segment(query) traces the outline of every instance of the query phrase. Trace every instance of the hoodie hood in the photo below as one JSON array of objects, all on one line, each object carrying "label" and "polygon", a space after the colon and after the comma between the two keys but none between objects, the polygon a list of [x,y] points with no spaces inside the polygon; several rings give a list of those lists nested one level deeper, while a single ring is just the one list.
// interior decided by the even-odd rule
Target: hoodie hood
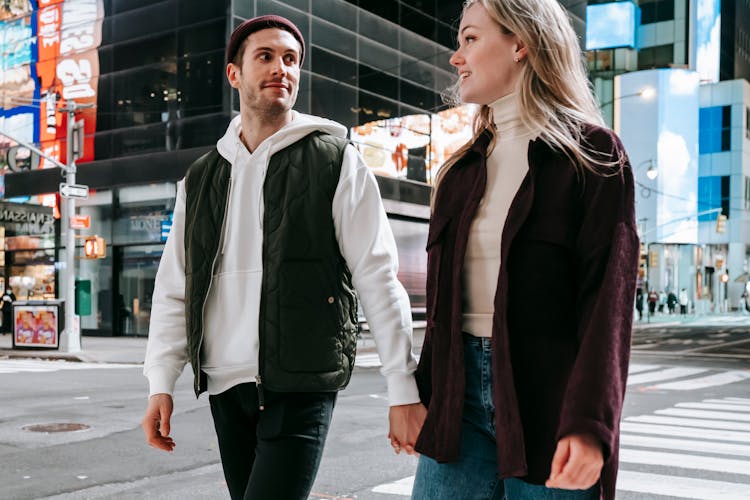
[{"label": "hoodie hood", "polygon": [[[342,125],[334,121],[293,111],[292,121],[270,136],[257,146],[257,150],[269,147],[269,156],[294,143],[311,133],[318,131],[344,138],[347,134],[347,129]],[[216,143],[219,154],[228,161],[234,164],[238,148],[245,147],[240,140],[241,124],[241,115],[237,115],[231,121],[224,136]]]}]

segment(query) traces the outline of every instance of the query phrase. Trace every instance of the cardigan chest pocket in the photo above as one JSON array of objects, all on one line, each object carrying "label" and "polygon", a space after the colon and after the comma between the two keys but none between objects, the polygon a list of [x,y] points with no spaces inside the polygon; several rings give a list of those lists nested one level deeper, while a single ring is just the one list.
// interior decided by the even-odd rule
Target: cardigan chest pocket
[{"label": "cardigan chest pocket", "polygon": [[430,221],[427,243],[426,247],[427,253],[426,307],[427,319],[432,322],[436,319],[438,304],[438,293],[442,263],[443,249],[445,245],[445,233],[450,221],[450,217],[438,215],[433,215]]}]

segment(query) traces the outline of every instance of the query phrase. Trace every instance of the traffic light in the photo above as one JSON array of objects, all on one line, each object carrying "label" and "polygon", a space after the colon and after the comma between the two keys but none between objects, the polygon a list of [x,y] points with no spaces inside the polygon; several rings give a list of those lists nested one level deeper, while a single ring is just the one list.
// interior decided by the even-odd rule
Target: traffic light
[{"label": "traffic light", "polygon": [[724,233],[726,230],[727,216],[723,214],[719,214],[716,221],[716,232],[719,233]]},{"label": "traffic light", "polygon": [[86,236],[84,244],[84,257],[88,259],[106,258],[106,243],[103,237],[94,235],[92,236]]}]

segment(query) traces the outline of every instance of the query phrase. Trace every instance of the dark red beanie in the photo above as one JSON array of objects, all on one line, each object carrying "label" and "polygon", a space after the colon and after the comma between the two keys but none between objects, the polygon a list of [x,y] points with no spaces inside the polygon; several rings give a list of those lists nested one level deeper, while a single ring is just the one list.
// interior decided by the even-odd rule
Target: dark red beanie
[{"label": "dark red beanie", "polygon": [[275,15],[265,15],[246,20],[235,29],[231,36],[226,49],[226,58],[227,64],[233,61],[242,43],[254,32],[269,28],[276,28],[284,30],[293,35],[301,45],[300,62],[300,67],[304,58],[305,46],[304,39],[299,29],[289,20],[283,17]]}]

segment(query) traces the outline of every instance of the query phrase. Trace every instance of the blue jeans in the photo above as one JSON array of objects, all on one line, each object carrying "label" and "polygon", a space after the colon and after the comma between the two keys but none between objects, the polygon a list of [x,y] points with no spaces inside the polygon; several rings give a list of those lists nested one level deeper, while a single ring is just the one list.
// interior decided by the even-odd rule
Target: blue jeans
[{"label": "blue jeans", "polygon": [[453,463],[439,463],[425,455],[420,455],[411,500],[590,500],[595,500],[599,498],[598,484],[587,490],[568,490],[551,488],[527,483],[519,479],[499,479],[496,452],[497,446],[494,423],[494,405],[492,393],[492,339],[475,337],[465,334],[464,339],[466,384],[464,410],[462,422],[460,459]]}]

